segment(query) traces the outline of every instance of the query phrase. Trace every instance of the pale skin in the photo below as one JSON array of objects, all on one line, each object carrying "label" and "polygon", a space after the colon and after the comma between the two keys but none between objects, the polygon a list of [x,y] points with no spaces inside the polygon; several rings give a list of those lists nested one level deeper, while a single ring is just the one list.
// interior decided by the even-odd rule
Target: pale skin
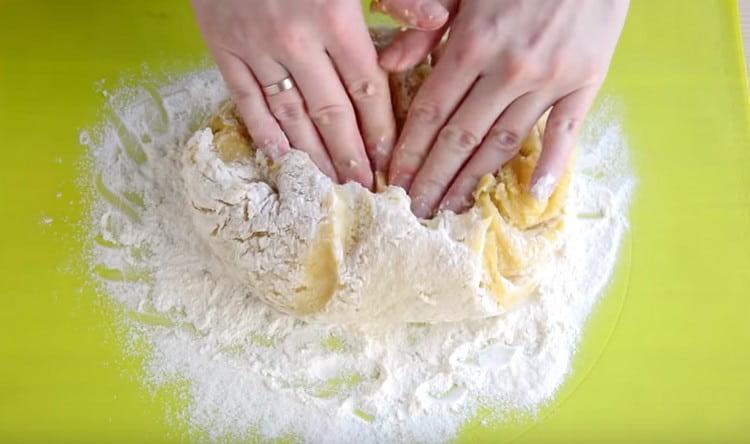
[{"label": "pale skin", "polygon": [[[369,188],[373,185],[373,171],[388,171],[389,183],[404,188],[412,198],[412,210],[418,217],[429,217],[438,210],[465,211],[472,203],[471,194],[481,176],[496,171],[518,152],[520,144],[540,117],[550,109],[540,160],[533,175],[530,192],[540,201],[546,200],[562,174],[582,123],[604,80],[627,13],[628,0],[382,0],[377,7],[413,29],[402,32],[378,57],[368,36],[359,0],[192,0],[201,30],[252,135],[263,151],[275,158],[293,146],[307,152],[323,172],[339,182],[356,181]],[[396,139],[385,71],[405,71],[435,49],[447,30],[451,29],[436,66],[414,99],[401,135]],[[278,81],[291,74],[298,88],[265,98],[261,87]]]}]

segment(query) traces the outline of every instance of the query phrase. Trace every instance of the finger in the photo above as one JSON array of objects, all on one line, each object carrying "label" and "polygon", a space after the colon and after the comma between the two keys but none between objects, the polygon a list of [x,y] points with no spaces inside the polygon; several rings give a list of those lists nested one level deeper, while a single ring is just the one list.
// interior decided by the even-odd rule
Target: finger
[{"label": "finger", "polygon": [[469,208],[473,203],[472,195],[480,179],[488,173],[495,173],[518,153],[522,142],[532,130],[535,123],[548,107],[549,102],[539,93],[527,93],[514,101],[502,114],[487,135],[476,152],[459,173],[440,203],[440,209],[450,210],[459,213]]},{"label": "finger", "polygon": [[399,32],[393,40],[386,48],[382,50],[379,56],[379,63],[385,69],[391,72],[401,72],[410,69],[425,58],[439,43],[445,31],[442,28],[436,31],[430,31],[408,30]]},{"label": "finger", "polygon": [[269,110],[257,81],[248,67],[242,60],[233,54],[222,51],[215,51],[213,55],[225,81],[232,97],[254,143],[262,151],[272,159],[277,159],[282,155],[289,151],[289,142]]},{"label": "finger", "polygon": [[554,190],[565,169],[569,155],[573,148],[580,126],[596,96],[599,86],[587,86],[564,97],[557,102],[552,109],[548,118],[544,133],[541,155],[534,172],[532,176],[530,193],[538,201],[542,202],[547,200]]},{"label": "finger", "polygon": [[499,76],[485,76],[480,78],[449,121],[441,130],[428,156],[416,175],[409,191],[412,201],[412,211],[419,217],[428,217],[433,213],[444,194],[462,167],[475,151],[484,137],[505,108],[517,97],[523,94],[510,85],[505,88]]},{"label": "finger", "polygon": [[396,136],[396,126],[391,101],[387,75],[378,65],[376,50],[365,27],[361,26],[352,32],[348,39],[338,39],[328,43],[328,51],[343,82],[356,111],[366,151],[376,171],[386,171]]},{"label": "finger", "polygon": [[389,183],[409,189],[414,176],[424,161],[433,142],[439,131],[451,115],[479,75],[480,65],[477,60],[477,50],[461,52],[463,44],[457,44],[451,40],[441,61],[431,73],[420,88],[409,110],[403,130],[395,149],[389,170]]},{"label": "finger", "polygon": [[439,28],[443,26],[447,20],[449,15],[448,11],[438,0],[383,0],[379,1],[372,1],[370,5],[371,11],[384,13],[403,24],[422,30],[431,30]]},{"label": "finger", "polygon": [[[338,181],[338,177],[327,152],[314,125],[307,114],[304,102],[296,87],[273,95],[267,95],[265,99],[274,117],[286,134],[292,146],[307,153],[320,170],[335,181]],[[272,85],[289,76],[287,70],[277,62],[269,58],[254,57],[252,69],[263,86]]]},{"label": "finger", "polygon": [[[379,59],[381,66],[387,70],[393,72],[400,72],[411,68],[421,61],[437,47],[450,24],[452,20],[448,19],[443,27],[430,31],[418,30],[408,30],[399,32],[388,46],[382,50]],[[444,4],[450,15],[456,12],[458,4],[457,0],[444,0]]]},{"label": "finger", "polygon": [[328,55],[322,49],[316,54],[310,54],[307,58],[295,57],[284,61],[295,79],[306,104],[310,116],[323,140],[341,182],[355,181],[368,188],[372,187],[373,175],[359,130],[353,106]]}]

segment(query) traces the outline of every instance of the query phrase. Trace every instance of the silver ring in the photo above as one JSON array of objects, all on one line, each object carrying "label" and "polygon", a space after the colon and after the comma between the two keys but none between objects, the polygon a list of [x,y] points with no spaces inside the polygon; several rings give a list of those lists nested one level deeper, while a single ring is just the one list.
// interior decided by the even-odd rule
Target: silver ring
[{"label": "silver ring", "polygon": [[278,82],[268,85],[262,87],[263,91],[266,96],[272,96],[291,89],[295,87],[294,81],[290,77],[286,77]]}]

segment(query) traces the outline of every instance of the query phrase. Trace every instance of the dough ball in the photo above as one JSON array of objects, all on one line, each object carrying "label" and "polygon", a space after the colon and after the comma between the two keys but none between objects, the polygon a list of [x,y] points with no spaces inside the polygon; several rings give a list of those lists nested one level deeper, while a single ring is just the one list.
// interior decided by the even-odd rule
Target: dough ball
[{"label": "dough ball", "polygon": [[[342,323],[437,322],[482,318],[499,314],[531,295],[539,281],[539,272],[559,245],[557,236],[563,225],[563,206],[570,175],[569,170],[547,202],[537,202],[528,192],[531,175],[541,152],[542,118],[522,145],[520,152],[496,174],[483,177],[474,193],[475,205],[463,215],[442,212],[430,220],[420,220],[411,213],[409,199],[402,189],[390,186],[375,194],[355,183],[337,185],[321,174],[304,152],[293,150],[275,164],[254,148],[252,140],[231,102],[226,104],[188,142],[182,157],[187,199],[192,207],[197,235],[222,261],[228,273],[254,297],[260,298],[280,311],[311,321]],[[401,120],[421,83],[432,68],[428,59],[409,72],[390,76],[395,113]]]}]

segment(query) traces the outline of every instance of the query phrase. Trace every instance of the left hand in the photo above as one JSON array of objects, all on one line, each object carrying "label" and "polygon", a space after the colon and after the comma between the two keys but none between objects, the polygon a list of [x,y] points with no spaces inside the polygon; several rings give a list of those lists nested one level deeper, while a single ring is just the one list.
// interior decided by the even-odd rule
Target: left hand
[{"label": "left hand", "polygon": [[[390,164],[389,182],[407,189],[412,199],[412,210],[418,217],[430,217],[437,208],[460,212],[470,207],[472,193],[482,175],[493,173],[514,156],[537,120],[552,106],[543,140],[543,150],[532,179],[531,193],[538,201],[546,201],[563,172],[580,126],[604,79],[626,16],[629,0],[439,0],[452,13],[447,26],[435,31],[413,29],[402,32],[380,56],[380,65],[393,72],[408,69],[434,49],[450,25],[450,35],[438,62],[414,99]],[[417,4],[437,0],[412,0],[416,12]]]}]

